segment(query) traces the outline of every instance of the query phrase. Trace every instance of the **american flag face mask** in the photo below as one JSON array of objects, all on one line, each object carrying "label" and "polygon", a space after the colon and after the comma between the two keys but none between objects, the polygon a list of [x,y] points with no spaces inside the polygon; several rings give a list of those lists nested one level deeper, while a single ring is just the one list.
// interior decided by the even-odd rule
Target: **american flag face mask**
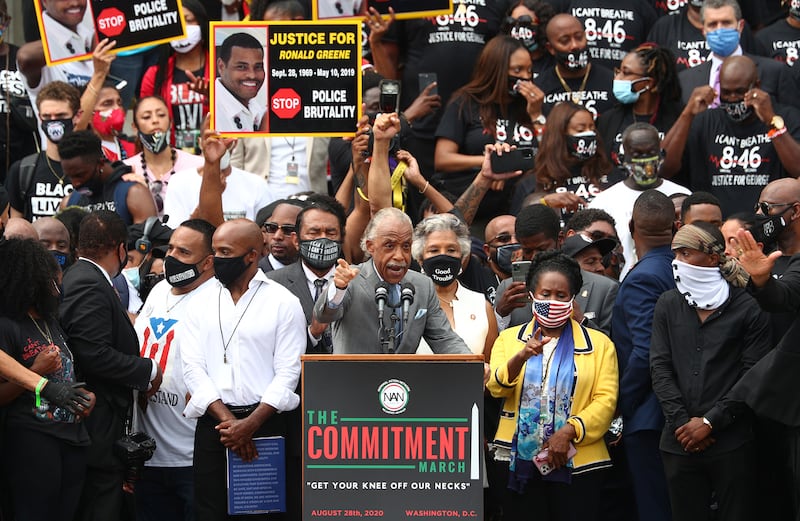
[{"label": "american flag face mask", "polygon": [[548,328],[556,328],[562,326],[570,318],[573,308],[573,302],[574,298],[566,302],[554,300],[541,300],[533,298],[533,313],[539,325]]}]

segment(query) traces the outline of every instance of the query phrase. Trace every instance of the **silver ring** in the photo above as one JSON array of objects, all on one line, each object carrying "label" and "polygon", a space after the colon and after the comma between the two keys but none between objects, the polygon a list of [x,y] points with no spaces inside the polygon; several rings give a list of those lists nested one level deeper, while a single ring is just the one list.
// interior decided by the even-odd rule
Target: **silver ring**
[{"label": "silver ring", "polygon": [[752,99],[756,99],[757,97],[757,92],[754,92],[752,97],[754,98]]}]

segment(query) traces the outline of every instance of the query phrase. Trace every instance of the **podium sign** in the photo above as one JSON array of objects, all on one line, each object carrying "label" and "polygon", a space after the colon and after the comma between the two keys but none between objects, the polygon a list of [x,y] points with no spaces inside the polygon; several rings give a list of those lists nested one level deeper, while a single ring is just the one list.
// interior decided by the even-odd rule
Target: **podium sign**
[{"label": "podium sign", "polygon": [[482,439],[483,365],[481,356],[443,355],[434,356],[392,355],[336,356],[303,356],[303,520],[369,517],[395,521],[404,519],[483,518],[483,443]]}]

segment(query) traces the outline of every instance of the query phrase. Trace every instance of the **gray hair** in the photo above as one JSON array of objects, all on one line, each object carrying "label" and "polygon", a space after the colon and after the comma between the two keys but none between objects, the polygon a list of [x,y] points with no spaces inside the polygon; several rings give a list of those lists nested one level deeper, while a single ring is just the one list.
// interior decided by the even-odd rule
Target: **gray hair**
[{"label": "gray hair", "polygon": [[705,23],[705,10],[709,8],[712,9],[719,9],[730,5],[733,8],[735,17],[738,23],[742,19],[742,14],[740,6],[737,0],[705,0],[700,10],[701,23]]},{"label": "gray hair", "polygon": [[375,240],[376,229],[385,221],[394,219],[408,225],[409,229],[413,227],[412,221],[405,213],[398,209],[393,207],[388,207],[380,210],[372,216],[366,227],[361,239],[360,244],[361,249],[368,255],[366,242]]},{"label": "gray hair", "polygon": [[442,231],[452,231],[456,236],[461,252],[461,259],[462,261],[470,255],[471,249],[471,241],[468,228],[457,216],[449,213],[443,213],[431,216],[425,219],[418,224],[414,231],[411,252],[413,257],[418,263],[422,264],[422,259],[428,236],[433,232]]}]

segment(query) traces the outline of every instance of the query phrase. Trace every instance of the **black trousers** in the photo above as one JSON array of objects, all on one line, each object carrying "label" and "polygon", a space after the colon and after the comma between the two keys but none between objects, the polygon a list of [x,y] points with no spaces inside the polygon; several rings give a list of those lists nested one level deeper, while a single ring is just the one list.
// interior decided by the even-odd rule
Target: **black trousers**
[{"label": "black trousers", "polygon": [[598,507],[601,497],[603,484],[607,478],[607,469],[599,469],[572,476],[572,484],[543,481],[539,475],[535,474],[522,494],[506,489],[507,498],[503,519],[508,521],[532,519],[539,521],[595,521],[600,519],[601,511]]},{"label": "black trousers", "polygon": [[[221,443],[219,431],[214,430],[219,421],[207,414],[198,419],[195,433],[193,466],[194,470],[195,502],[196,521],[221,521],[241,519],[241,516],[228,516],[227,511],[227,495],[226,478],[227,470],[225,446]],[[280,414],[275,414],[256,431],[253,437],[272,436],[286,436],[287,432],[285,418]],[[286,514],[247,515],[248,521],[286,520]],[[234,414],[239,418],[246,417],[245,415]]]},{"label": "black trousers", "polygon": [[756,518],[755,500],[756,480],[756,468],[753,443],[748,443],[740,447],[726,453],[710,456],[699,454],[678,455],[664,452],[662,455],[668,484],[673,517],[674,521],[707,521],[710,515],[711,493],[715,491],[719,507],[718,519],[726,521],[751,521]]}]

